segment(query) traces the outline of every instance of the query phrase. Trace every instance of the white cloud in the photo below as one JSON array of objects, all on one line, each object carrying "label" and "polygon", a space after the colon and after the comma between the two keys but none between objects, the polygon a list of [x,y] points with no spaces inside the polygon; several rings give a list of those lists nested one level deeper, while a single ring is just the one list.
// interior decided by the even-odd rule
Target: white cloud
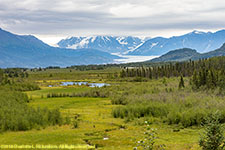
[{"label": "white cloud", "polygon": [[128,3],[126,4],[124,4],[110,8],[110,13],[112,13],[115,17],[122,18],[128,18],[141,17],[145,17],[149,15],[149,13],[151,13],[150,8],[146,6],[140,5],[136,5]]},{"label": "white cloud", "polygon": [[38,35],[36,34],[35,36],[40,39],[44,42],[49,44],[49,45],[57,47],[59,45],[55,44],[58,43],[61,39],[65,39],[66,37],[65,36],[53,35]]},{"label": "white cloud", "polygon": [[219,0],[148,0],[144,0],[140,1],[134,0],[72,0],[19,0],[0,0],[0,27],[13,32],[21,34],[32,34],[51,37],[55,36],[60,37],[65,37],[71,35],[85,35],[83,36],[103,34],[124,35],[153,36],[159,35],[166,36],[181,34],[196,29],[200,29],[205,31],[212,30],[212,31],[224,28],[225,24],[225,15],[224,11],[225,7],[225,1]]}]

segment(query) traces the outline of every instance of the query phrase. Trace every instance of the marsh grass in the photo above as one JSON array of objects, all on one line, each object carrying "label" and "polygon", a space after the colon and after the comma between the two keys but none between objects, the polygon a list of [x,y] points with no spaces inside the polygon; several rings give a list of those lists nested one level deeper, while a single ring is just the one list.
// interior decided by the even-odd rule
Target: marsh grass
[{"label": "marsh grass", "polygon": [[200,91],[193,91],[188,83],[188,78],[185,78],[185,80],[187,87],[183,89],[178,88],[179,83],[178,78],[171,78],[166,81],[163,79],[159,80],[155,80],[145,83],[139,82],[141,83],[125,84],[121,85],[118,89],[119,92],[116,92],[114,96],[111,99],[112,104],[121,105],[125,106],[120,106],[113,109],[112,114],[115,118],[127,118],[127,120],[132,120],[135,118],[148,117],[152,117],[161,118],[161,121],[170,124],[179,124],[185,127],[196,125],[201,125],[205,118],[209,115],[217,110],[222,114],[220,119],[223,124],[225,120],[225,112],[223,108],[225,107],[225,99],[223,95],[218,96],[216,91],[209,90],[207,91],[198,90]]},{"label": "marsh grass", "polygon": [[[143,126],[146,119],[149,123],[149,128],[157,128],[158,138],[155,143],[156,147],[161,144],[165,144],[167,150],[199,150],[198,141],[201,127],[196,126],[201,120],[201,115],[203,117],[212,111],[219,109],[223,111],[224,105],[224,96],[217,95],[215,91],[193,91],[189,84],[189,78],[184,78],[185,88],[178,90],[179,78],[164,78],[156,80],[137,80],[133,78],[127,78],[121,79],[108,76],[108,73],[112,73],[116,70],[86,71],[70,71],[66,69],[58,70],[57,69],[38,72],[31,72],[26,81],[36,81],[41,86],[41,90],[26,92],[28,97],[32,96],[32,100],[27,104],[36,110],[39,106],[42,110],[46,107],[50,110],[59,109],[63,117],[66,118],[61,126],[47,126],[43,128],[38,127],[28,131],[24,131],[14,132],[10,131],[0,134],[0,144],[50,144],[55,145],[64,144],[83,145],[85,146],[90,145],[98,147],[98,149],[110,150],[114,149],[123,150],[132,149],[136,146],[135,141],[144,138],[143,134],[144,128]],[[113,82],[112,86],[104,88],[104,92],[109,93],[105,98],[95,97],[55,97],[47,98],[47,94],[52,93],[58,94],[63,93],[71,94],[76,93],[88,92],[92,89],[88,87],[78,87],[74,86],[68,87],[46,87],[51,82],[57,84],[63,80],[73,80],[99,82]],[[80,116],[77,118],[78,124],[78,128],[74,128],[73,122],[76,116]],[[124,116],[122,120],[120,114]],[[48,76],[51,72],[52,77]],[[225,113],[221,113],[225,116]]]}]

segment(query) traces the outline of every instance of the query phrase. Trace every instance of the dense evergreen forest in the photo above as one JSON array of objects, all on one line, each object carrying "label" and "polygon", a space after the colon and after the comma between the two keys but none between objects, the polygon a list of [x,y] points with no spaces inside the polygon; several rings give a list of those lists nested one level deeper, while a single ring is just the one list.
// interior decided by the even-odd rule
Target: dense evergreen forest
[{"label": "dense evergreen forest", "polygon": [[164,77],[170,78],[171,77],[176,77],[180,76],[185,77],[192,77],[191,83],[192,82],[194,88],[199,88],[205,85],[208,89],[211,88],[219,87],[224,89],[225,77],[225,57],[223,56],[221,57],[215,57],[207,59],[202,59],[197,61],[193,61],[191,60],[187,62],[178,62],[174,64],[172,64],[172,63],[159,66],[147,67],[124,67],[121,72],[120,75],[121,78],[134,77],[140,77],[152,79],[156,79]]}]

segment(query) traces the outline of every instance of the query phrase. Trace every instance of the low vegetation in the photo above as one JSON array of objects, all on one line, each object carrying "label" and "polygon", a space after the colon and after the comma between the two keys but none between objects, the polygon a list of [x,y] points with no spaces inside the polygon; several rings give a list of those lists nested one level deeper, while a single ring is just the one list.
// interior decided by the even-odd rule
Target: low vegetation
[{"label": "low vegetation", "polygon": [[[222,127],[225,122],[225,106],[224,57],[217,57],[215,58],[177,63],[151,64],[146,63],[121,65],[80,66],[74,66],[66,68],[51,67],[47,68],[25,69],[14,69],[0,70],[0,129],[2,133],[0,136],[0,143],[7,144],[13,143],[34,144],[57,144],[61,143],[88,146],[86,145],[101,149],[133,149],[133,148],[189,150],[209,149],[209,142],[214,141],[213,137],[218,141],[217,148],[223,146],[221,142],[224,140]],[[58,86],[65,81],[78,81],[94,83],[108,83],[111,85],[100,88],[95,88],[82,85]],[[213,124],[207,120],[216,112],[220,114]],[[209,135],[216,126],[219,136],[209,136]],[[199,133],[202,129],[203,124],[206,128],[204,133],[199,142]],[[26,131],[24,132],[13,132],[15,131]],[[37,140],[39,143],[32,142]],[[24,137],[22,141],[20,137]]]},{"label": "low vegetation", "polygon": [[30,101],[27,95],[21,92],[22,91],[38,90],[40,89],[37,84],[26,83],[22,83],[12,82],[6,78],[6,74],[2,74],[2,80],[0,81],[4,81],[8,80],[8,82],[1,82],[0,91],[0,130],[1,132],[10,130],[13,131],[20,131],[29,130],[33,128],[37,128],[44,127],[51,125],[62,124],[63,122],[62,117],[58,109],[52,110],[47,109],[49,108],[37,108],[37,109],[29,107],[28,104]]}]

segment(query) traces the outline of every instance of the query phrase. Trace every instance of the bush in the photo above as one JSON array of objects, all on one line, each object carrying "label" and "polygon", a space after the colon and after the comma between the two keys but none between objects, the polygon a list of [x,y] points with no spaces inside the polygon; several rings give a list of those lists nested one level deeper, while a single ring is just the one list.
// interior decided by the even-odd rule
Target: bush
[{"label": "bush", "polygon": [[103,90],[99,88],[95,88],[87,91],[82,92],[70,93],[49,93],[47,94],[47,98],[58,97],[100,97],[102,98],[109,97],[109,92]]},{"label": "bush", "polygon": [[29,83],[23,82],[24,83],[20,82],[19,82],[12,84],[8,84],[4,86],[4,88],[8,88],[9,90],[18,91],[29,91],[40,90],[40,88],[37,84],[33,83]]},{"label": "bush", "polygon": [[38,108],[37,109],[29,107],[27,106],[28,99],[27,95],[19,92],[11,91],[0,90],[0,131],[5,131],[9,130],[14,131],[20,131],[29,130],[33,128],[37,128],[44,127],[50,125],[61,125],[62,123],[62,118],[61,114],[58,109],[51,110]]},{"label": "bush", "polygon": [[127,117],[132,118],[138,118],[147,116],[160,117],[168,115],[169,109],[168,105],[163,104],[151,103],[149,104],[129,105],[121,107],[114,108],[112,112],[112,115],[116,118],[123,118]]},{"label": "bush", "polygon": [[76,119],[73,123],[73,128],[78,128],[78,121]]},{"label": "bush", "polygon": [[199,141],[200,148],[201,146],[203,150],[220,150],[224,149],[225,143],[225,139],[223,134],[224,132],[224,130],[222,126],[219,121],[219,115],[217,114],[213,114],[209,117],[208,117],[204,126],[204,133],[201,137]]}]

